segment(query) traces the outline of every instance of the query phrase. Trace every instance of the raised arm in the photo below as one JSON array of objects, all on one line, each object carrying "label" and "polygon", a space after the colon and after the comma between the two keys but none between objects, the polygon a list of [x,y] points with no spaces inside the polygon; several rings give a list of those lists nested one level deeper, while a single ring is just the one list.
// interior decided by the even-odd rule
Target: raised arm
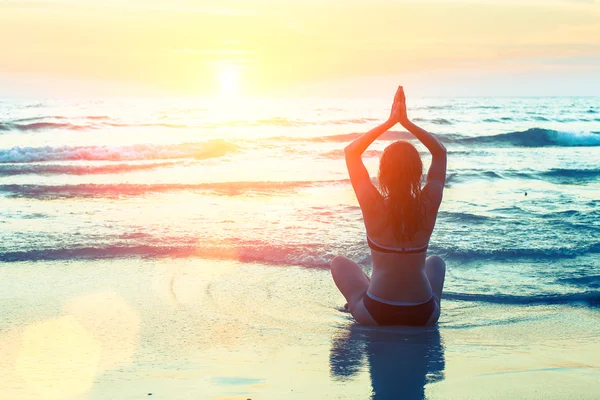
[{"label": "raised arm", "polygon": [[447,160],[446,149],[440,141],[432,134],[419,127],[409,120],[407,115],[404,91],[402,87],[399,87],[392,113],[392,117],[398,121],[405,129],[411,133],[429,150],[432,155],[432,160],[427,177],[427,183],[439,182],[442,190],[446,177],[446,170]]},{"label": "raised arm", "polygon": [[[376,139],[395,125],[398,121],[394,113],[394,105],[391,114],[387,121],[366,133],[361,136],[345,147],[345,158],[351,182],[363,213],[367,213],[379,206],[382,200],[382,196],[372,183],[368,172],[363,163],[361,156],[364,152]],[[393,103],[396,104],[399,98],[401,92],[401,88],[399,88]]]},{"label": "raised arm", "polygon": [[372,182],[368,172],[362,160],[362,154],[375,139],[392,127],[395,123],[388,120],[377,127],[364,134],[345,147],[345,157],[351,183],[364,215],[368,214],[377,207],[379,206],[382,199],[381,195]]},{"label": "raised arm", "polygon": [[345,152],[346,160],[348,160],[348,157],[360,157],[366,150],[377,138],[390,129],[398,122],[389,119],[383,123],[375,128],[362,135],[345,147]]}]

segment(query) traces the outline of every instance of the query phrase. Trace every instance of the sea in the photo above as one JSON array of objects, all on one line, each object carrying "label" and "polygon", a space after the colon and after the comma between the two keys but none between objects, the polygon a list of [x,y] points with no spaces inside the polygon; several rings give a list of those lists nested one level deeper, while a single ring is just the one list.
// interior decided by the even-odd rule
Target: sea
[{"label": "sea", "polygon": [[[194,258],[264,264],[277,268],[326,269],[332,258],[340,253],[358,262],[368,274],[372,266],[361,213],[348,179],[343,149],[351,141],[385,120],[389,114],[390,98],[217,99],[7,99],[0,99],[0,265],[34,266],[92,262],[98,260]],[[473,304],[599,308],[600,302],[600,97],[408,98],[408,116],[417,124],[436,135],[448,148],[448,173],[444,197],[427,254],[443,256],[448,266],[443,298],[450,300],[440,323],[449,327],[481,323],[481,318],[465,318]],[[399,124],[374,143],[362,157],[375,182],[379,158],[385,147],[396,140],[411,140],[419,150],[427,167],[431,156]],[[486,323],[499,323],[522,317],[521,313],[490,315]]]}]

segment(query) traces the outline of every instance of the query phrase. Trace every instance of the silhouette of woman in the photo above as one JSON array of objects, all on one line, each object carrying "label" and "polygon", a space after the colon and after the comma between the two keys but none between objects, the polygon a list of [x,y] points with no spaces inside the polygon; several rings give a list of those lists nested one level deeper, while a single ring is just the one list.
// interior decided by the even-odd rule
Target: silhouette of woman
[{"label": "silhouette of woman", "polygon": [[[395,97],[390,116],[386,122],[361,136],[345,148],[346,162],[351,182],[361,208],[367,233],[367,241],[372,253],[373,266],[371,279],[365,275],[357,263],[343,256],[336,256],[331,263],[331,272],[335,283],[346,299],[348,308],[358,323],[373,325],[427,325],[436,323],[440,314],[440,304],[445,274],[445,262],[441,257],[433,256],[426,258],[427,247],[434,227],[442,197],[446,176],[446,149],[433,135],[418,127],[408,119],[403,88],[399,87]],[[411,133],[431,152],[432,159],[425,184],[422,188],[422,161],[416,148],[407,141],[396,141],[386,148],[380,160],[379,171],[379,191],[375,188],[362,161],[361,155],[375,139],[399,123]]]}]

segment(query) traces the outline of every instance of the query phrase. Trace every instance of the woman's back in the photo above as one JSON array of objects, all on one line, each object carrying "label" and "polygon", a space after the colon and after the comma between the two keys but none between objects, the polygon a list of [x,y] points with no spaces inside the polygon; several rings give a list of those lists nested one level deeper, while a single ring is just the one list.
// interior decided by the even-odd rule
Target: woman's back
[{"label": "woman's back", "polygon": [[432,198],[431,187],[426,185],[421,192],[418,200],[420,219],[418,230],[405,240],[399,239],[397,227],[390,223],[388,199],[384,199],[383,205],[371,215],[365,215],[364,221],[366,226],[368,242],[371,249],[373,268],[369,288],[369,292],[378,297],[397,302],[412,302],[417,303],[427,301],[431,296],[432,290],[424,270],[426,258],[426,252],[432,232],[434,228],[441,197]]}]

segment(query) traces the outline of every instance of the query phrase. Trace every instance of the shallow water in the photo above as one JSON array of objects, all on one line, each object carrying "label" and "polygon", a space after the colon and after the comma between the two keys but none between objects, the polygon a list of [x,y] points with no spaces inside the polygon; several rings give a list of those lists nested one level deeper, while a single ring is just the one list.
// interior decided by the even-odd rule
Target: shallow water
[{"label": "shallow water", "polygon": [[476,399],[481,398],[594,399],[600,387],[598,310],[561,304],[510,305],[444,300],[442,321],[437,327],[364,327],[355,324],[341,306],[343,301],[326,269],[191,259],[113,259],[7,263],[0,268],[2,317],[0,323],[0,392],[3,398],[34,399],[101,399],[106,398],[137,399],[150,393],[158,399],[275,399],[336,398],[384,400],[391,399]]},{"label": "shallow water", "polygon": [[[0,261],[8,263],[136,258],[191,257],[325,268],[334,255],[345,254],[370,270],[370,260],[359,208],[348,181],[342,150],[346,143],[377,124],[388,112],[387,99],[339,100],[326,99],[230,102],[173,99],[84,101],[3,99],[0,124]],[[600,97],[565,98],[505,98],[417,99],[409,103],[410,116],[425,128],[437,133],[449,150],[448,186],[428,252],[444,256],[449,265],[444,296],[460,305],[484,304],[525,306],[531,304],[598,308],[600,297]],[[379,154],[391,140],[410,137],[399,126],[369,149],[364,160],[374,176]],[[455,326],[483,323],[458,306],[448,307],[441,323]],[[500,313],[484,323],[496,324],[512,320],[511,313]]]}]

